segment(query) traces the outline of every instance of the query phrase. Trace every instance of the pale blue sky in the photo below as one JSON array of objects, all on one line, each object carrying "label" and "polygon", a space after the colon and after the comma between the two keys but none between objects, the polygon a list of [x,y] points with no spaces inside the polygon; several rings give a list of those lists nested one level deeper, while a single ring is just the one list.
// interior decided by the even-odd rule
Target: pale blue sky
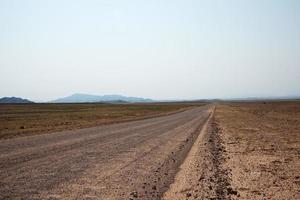
[{"label": "pale blue sky", "polygon": [[18,96],[35,100],[48,100],[78,92],[96,94],[119,94],[160,99],[181,99],[282,96],[300,95],[300,0],[295,0],[196,0],[168,1],[156,0],[146,1],[136,0],[132,1],[118,0],[79,0],[0,0],[0,96]]}]

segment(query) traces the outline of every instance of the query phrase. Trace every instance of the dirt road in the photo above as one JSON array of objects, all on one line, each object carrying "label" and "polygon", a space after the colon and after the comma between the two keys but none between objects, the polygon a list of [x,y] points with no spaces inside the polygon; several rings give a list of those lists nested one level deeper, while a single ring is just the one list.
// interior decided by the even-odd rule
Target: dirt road
[{"label": "dirt road", "polygon": [[200,132],[201,128],[208,118],[212,109],[208,106],[203,106],[171,115],[149,119],[112,125],[41,135],[1,141],[0,148],[0,199],[160,199],[172,182],[176,172]]}]

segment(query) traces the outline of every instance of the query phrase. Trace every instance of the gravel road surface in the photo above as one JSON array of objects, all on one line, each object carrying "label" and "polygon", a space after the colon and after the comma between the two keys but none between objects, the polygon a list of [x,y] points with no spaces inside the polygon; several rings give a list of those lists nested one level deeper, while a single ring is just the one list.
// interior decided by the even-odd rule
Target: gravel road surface
[{"label": "gravel road surface", "polygon": [[203,106],[166,116],[130,122],[62,132],[0,141],[0,199],[160,199],[173,181],[178,168],[186,156],[211,112],[211,106]]}]

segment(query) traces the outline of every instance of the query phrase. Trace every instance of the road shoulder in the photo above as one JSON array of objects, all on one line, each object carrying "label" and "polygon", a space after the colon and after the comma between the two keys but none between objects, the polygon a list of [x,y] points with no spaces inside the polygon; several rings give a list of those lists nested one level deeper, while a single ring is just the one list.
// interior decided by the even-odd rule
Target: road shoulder
[{"label": "road shoulder", "polygon": [[176,175],[174,183],[170,185],[169,190],[164,194],[163,199],[165,200],[178,199],[223,199],[235,193],[229,184],[228,170],[223,165],[225,158],[224,152],[225,150],[220,137],[219,136],[219,130],[214,121],[214,111],[211,115],[202,129],[198,137],[187,156],[179,171]]}]

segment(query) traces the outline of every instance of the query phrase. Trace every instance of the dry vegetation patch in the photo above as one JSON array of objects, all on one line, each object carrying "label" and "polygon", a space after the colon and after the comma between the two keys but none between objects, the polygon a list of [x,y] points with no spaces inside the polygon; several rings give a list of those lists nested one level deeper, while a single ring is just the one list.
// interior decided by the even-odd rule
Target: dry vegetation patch
[{"label": "dry vegetation patch", "polygon": [[55,131],[68,130],[95,126],[100,125],[146,118],[177,112],[200,104],[177,103],[151,104],[112,104],[90,103],[88,104],[12,104],[0,105],[0,139],[12,138],[22,136],[53,132]]}]

